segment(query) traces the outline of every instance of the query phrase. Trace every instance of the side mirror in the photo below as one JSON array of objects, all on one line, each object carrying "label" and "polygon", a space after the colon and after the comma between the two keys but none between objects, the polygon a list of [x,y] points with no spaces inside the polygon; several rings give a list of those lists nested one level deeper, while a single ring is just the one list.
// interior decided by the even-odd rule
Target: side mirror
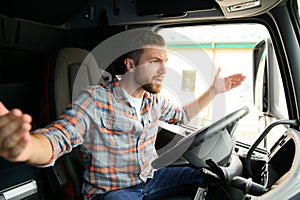
[{"label": "side mirror", "polygon": [[287,106],[286,101],[282,78],[281,74],[273,46],[270,39],[268,38],[261,41],[254,46],[253,51],[253,90],[254,104],[257,109],[261,112],[268,115],[278,118],[288,118]]}]

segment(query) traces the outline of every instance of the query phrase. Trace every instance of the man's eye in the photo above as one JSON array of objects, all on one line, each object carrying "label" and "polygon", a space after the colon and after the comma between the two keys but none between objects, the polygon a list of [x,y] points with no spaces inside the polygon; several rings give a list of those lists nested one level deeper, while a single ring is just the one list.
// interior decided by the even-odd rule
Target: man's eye
[{"label": "man's eye", "polygon": [[157,60],[153,60],[149,63],[153,64],[157,64],[159,62]]}]

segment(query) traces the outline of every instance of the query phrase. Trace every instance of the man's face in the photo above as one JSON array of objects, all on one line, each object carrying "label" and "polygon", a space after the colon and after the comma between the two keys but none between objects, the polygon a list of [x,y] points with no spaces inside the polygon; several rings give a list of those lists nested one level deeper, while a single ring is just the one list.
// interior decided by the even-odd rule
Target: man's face
[{"label": "man's face", "polygon": [[163,80],[166,73],[166,69],[165,64],[168,58],[167,57],[167,53],[166,49],[158,46],[151,46],[151,48],[146,48],[140,58],[138,65],[135,69],[135,77],[134,75],[135,80],[138,84],[142,85],[142,88],[148,92],[153,93],[155,94],[160,92],[162,85]]}]

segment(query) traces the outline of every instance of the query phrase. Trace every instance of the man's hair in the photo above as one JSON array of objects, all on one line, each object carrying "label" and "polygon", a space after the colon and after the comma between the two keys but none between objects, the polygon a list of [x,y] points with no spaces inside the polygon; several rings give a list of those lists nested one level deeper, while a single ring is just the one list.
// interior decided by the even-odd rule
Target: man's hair
[{"label": "man's hair", "polygon": [[132,31],[130,39],[130,41],[125,41],[125,44],[129,46],[126,47],[132,51],[130,51],[124,54],[114,61],[110,66],[108,70],[113,75],[122,75],[126,73],[127,71],[126,66],[124,65],[124,61],[127,57],[128,58],[132,59],[135,63],[138,66],[141,55],[144,53],[145,46],[148,45],[153,45],[161,47],[165,47],[166,43],[163,37],[155,32],[150,30],[144,29],[136,29],[134,30],[130,30]]},{"label": "man's hair", "polygon": [[140,58],[144,51],[146,45],[154,45],[163,47],[167,44],[166,43],[163,37],[155,32],[149,30],[143,29],[144,30],[139,30],[133,34],[132,40],[133,50],[125,54],[123,58],[125,59],[128,58],[133,59],[136,64],[138,64]]}]

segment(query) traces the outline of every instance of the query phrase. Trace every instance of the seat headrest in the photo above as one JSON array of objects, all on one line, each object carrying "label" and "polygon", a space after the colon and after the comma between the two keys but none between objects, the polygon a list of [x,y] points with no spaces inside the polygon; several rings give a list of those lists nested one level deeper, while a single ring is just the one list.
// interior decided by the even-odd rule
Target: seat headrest
[{"label": "seat headrest", "polygon": [[59,51],[56,58],[54,76],[54,89],[55,107],[56,117],[62,113],[65,108],[79,93],[82,88],[92,85],[96,85],[103,81],[111,80],[111,75],[107,72],[100,69],[94,56],[88,51],[84,49],[69,47],[71,48],[64,48]]}]

